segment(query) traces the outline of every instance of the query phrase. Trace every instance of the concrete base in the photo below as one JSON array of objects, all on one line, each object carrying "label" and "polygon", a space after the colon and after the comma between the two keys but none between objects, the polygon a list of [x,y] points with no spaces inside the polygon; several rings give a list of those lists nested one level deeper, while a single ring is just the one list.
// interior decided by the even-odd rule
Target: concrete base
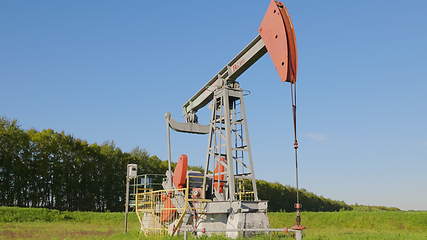
[{"label": "concrete base", "polygon": [[[197,224],[196,224],[199,236],[206,235],[211,236],[209,235],[218,234],[225,235],[230,238],[234,238],[250,236],[255,234],[258,232],[227,232],[227,230],[246,229],[265,229],[269,228],[269,223],[267,215],[267,201],[235,201],[231,202],[227,201],[215,201],[213,202],[205,203],[206,205],[203,212],[198,213]],[[192,229],[193,225],[192,223],[187,225],[182,226],[182,229]]]},{"label": "concrete base", "polygon": [[[217,230],[222,229],[226,229],[227,225],[227,221],[228,215],[225,213],[218,213],[216,214],[211,214],[203,215],[199,218],[198,225],[197,229],[201,230],[205,229],[207,231],[215,229]],[[220,233],[216,233],[208,232],[204,233],[202,232],[198,232],[197,235],[200,236],[206,235],[211,236],[211,235],[222,234]]]},{"label": "concrete base", "polygon": [[[269,228],[269,221],[266,213],[260,212],[256,212],[252,213],[243,213],[229,214],[227,224],[227,229],[265,229]],[[247,237],[257,234],[257,232],[226,232],[226,236],[230,238]]]}]

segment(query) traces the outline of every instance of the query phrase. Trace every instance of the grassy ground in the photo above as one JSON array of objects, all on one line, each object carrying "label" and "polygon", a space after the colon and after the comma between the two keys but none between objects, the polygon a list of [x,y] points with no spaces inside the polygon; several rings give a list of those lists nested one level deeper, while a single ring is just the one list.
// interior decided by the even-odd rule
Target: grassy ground
[{"label": "grassy ground", "polygon": [[[427,212],[382,211],[363,212],[359,211],[344,211],[342,212],[309,212],[303,213],[303,224],[308,227],[305,233],[307,239],[329,240],[342,239],[368,239],[401,240],[412,239],[416,240],[421,239],[427,239]],[[271,227],[287,226],[291,225],[293,220],[293,214],[287,213],[269,213]]]},{"label": "grassy ground", "polygon": [[[0,207],[0,239],[29,239],[33,240],[56,239],[101,240],[138,239],[138,222],[135,215],[131,215],[129,227],[131,231],[127,234],[123,234],[123,213],[66,212],[52,211],[44,209],[25,209]],[[312,240],[336,240],[340,239],[357,240],[361,239],[374,240],[388,240],[427,239],[427,212],[379,211],[366,212],[356,211],[346,211],[342,212],[325,212],[321,213],[307,212],[303,213],[303,224],[307,226],[305,239]],[[294,213],[269,213],[271,226],[275,228],[293,225]],[[253,239],[282,239],[284,235],[271,235],[261,236]],[[218,237],[208,239],[224,239]]]}]

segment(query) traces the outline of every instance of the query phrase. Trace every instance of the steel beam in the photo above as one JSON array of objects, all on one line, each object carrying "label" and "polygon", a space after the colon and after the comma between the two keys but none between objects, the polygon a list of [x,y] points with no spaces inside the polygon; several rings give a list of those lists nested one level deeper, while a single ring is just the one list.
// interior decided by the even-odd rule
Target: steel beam
[{"label": "steel beam", "polygon": [[214,91],[219,88],[223,86],[228,82],[233,82],[244,72],[251,66],[261,57],[267,52],[265,45],[260,35],[259,35],[254,39],[238,54],[225,66],[210,80],[193,96],[183,105],[184,116],[193,112],[197,112],[197,111],[205,106],[212,100]]}]

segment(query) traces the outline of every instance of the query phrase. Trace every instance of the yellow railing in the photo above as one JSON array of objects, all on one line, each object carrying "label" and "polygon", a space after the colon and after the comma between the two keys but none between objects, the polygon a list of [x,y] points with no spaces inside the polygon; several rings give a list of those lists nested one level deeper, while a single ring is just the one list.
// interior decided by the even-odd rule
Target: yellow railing
[{"label": "yellow railing", "polygon": [[253,191],[245,192],[241,191],[243,192],[239,192],[235,193],[235,195],[237,198],[237,200],[246,201],[254,201],[254,193]]},{"label": "yellow railing", "polygon": [[197,215],[203,214],[206,207],[206,202],[212,201],[210,200],[204,199],[201,189],[195,188],[190,190],[190,186],[203,181],[203,176],[191,176],[187,178],[186,187],[181,189],[159,190],[154,190],[147,188],[138,188],[135,194],[135,209],[141,226],[140,231],[145,235],[160,235],[167,234],[174,235],[181,227],[186,217],[189,217],[197,211]]},{"label": "yellow railing", "polygon": [[251,185],[248,179],[239,179],[238,182],[238,189],[236,193],[235,192],[235,196],[238,200],[247,201],[254,201],[255,197],[254,198],[255,194],[254,191],[250,190],[246,190],[246,186],[247,187]]},{"label": "yellow railing", "polygon": [[186,188],[181,189],[149,191],[135,194],[135,208],[141,227],[141,231],[145,234],[164,234],[171,231],[170,226],[177,224],[177,221],[184,212],[188,204],[187,197],[188,199],[188,192]]},{"label": "yellow railing", "polygon": [[[150,187],[137,187],[135,194],[135,208],[141,227],[139,231],[145,235],[163,235],[167,234],[174,235],[182,229],[182,225],[188,224],[192,221],[197,222],[197,218],[205,214],[207,203],[213,201],[209,199],[205,199],[203,184],[204,176],[195,175],[187,176],[185,188],[165,190],[154,190]],[[235,195],[236,200],[249,201],[254,201],[254,191],[250,188],[251,184],[247,183],[247,179],[239,179]]]}]

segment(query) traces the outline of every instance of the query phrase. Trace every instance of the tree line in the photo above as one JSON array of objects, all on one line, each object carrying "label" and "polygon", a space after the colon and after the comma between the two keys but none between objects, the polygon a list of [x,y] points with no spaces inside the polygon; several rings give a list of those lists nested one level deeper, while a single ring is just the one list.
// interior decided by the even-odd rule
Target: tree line
[{"label": "tree line", "polygon": [[[138,174],[165,173],[167,169],[167,162],[138,148],[128,153],[121,150],[111,142],[100,144],[90,144],[86,141],[74,137],[63,132],[57,132],[51,129],[37,131],[33,129],[25,130],[20,127],[16,120],[10,120],[0,117],[0,205],[5,206],[34,207],[41,207],[53,209],[75,211],[123,211],[124,204],[126,166],[130,163],[138,164]],[[269,207],[271,211],[293,211],[296,192],[294,188],[276,183],[271,183],[264,181],[257,181],[260,198],[269,200]],[[304,210],[315,211],[337,211],[343,209],[351,209],[351,207],[343,202],[331,200],[308,192],[304,190],[301,195]]]}]

